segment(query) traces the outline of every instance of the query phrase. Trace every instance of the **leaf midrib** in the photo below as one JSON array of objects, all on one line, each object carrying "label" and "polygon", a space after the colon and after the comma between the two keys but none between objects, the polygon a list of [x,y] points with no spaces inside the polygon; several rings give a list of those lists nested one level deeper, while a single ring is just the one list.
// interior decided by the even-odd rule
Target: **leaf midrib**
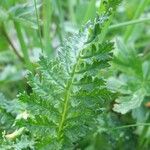
[{"label": "leaf midrib", "polygon": [[64,124],[66,117],[68,105],[69,100],[70,96],[70,91],[73,84],[73,81],[75,74],[78,63],[80,59],[80,56],[81,50],[78,55],[76,60],[77,60],[74,66],[69,80],[67,81],[66,90],[64,97],[64,104],[63,111],[60,123],[58,129],[58,139],[62,138],[61,137],[61,132],[63,129]]}]

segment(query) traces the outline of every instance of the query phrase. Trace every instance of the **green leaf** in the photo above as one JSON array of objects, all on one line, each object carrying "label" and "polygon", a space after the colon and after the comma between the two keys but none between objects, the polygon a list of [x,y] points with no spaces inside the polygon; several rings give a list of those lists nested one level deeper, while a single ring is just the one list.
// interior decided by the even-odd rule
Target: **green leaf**
[{"label": "green leaf", "polygon": [[35,144],[34,140],[31,139],[27,136],[26,135],[22,135],[20,139],[16,139],[15,141],[11,141],[11,140],[3,142],[0,146],[0,149],[3,150],[20,150],[29,149],[34,150],[34,144]]},{"label": "green leaf", "polygon": [[17,125],[21,127],[24,126],[35,136],[39,139],[36,145],[39,149],[47,149],[48,146],[51,149],[73,149],[75,143],[85,136],[89,133],[96,130],[97,119],[96,118],[100,113],[100,111],[103,107],[104,102],[110,100],[109,92],[106,88],[104,78],[98,76],[100,70],[105,69],[109,67],[109,61],[111,60],[113,45],[113,43],[109,42],[99,38],[101,34],[106,34],[106,30],[110,22],[109,17],[112,15],[113,7],[108,10],[103,12],[102,16],[98,16],[93,22],[89,21],[80,31],[79,33],[74,35],[73,37],[65,41],[63,47],[58,49],[57,57],[50,60],[45,57],[41,57],[39,64],[38,72],[35,76],[29,73],[29,83],[33,90],[33,92],[29,95],[25,93],[19,96],[20,101],[27,104],[27,110],[30,114],[30,117],[26,120],[17,121]]},{"label": "green leaf", "polygon": [[114,56],[113,63],[114,67],[118,69],[120,71],[129,75],[134,76],[142,77],[142,62],[136,51],[133,47],[128,47],[126,46],[121,38],[117,38],[116,43],[116,51],[114,53],[115,55]]},{"label": "green leaf", "polygon": [[136,108],[140,107],[145,97],[150,95],[149,94],[150,88],[149,89],[150,82],[149,63],[150,62],[146,60],[143,60],[141,56],[136,52],[132,46],[132,48],[128,47],[124,44],[123,40],[119,39],[118,39],[116,43],[117,47],[115,53],[114,51],[114,55],[115,55],[113,60],[112,67],[118,73],[119,71],[119,74],[115,76],[108,79],[107,85],[110,90],[114,93],[117,92],[119,95],[117,99],[115,100],[116,104],[114,106],[113,110],[120,113],[124,114]]},{"label": "green leaf", "polygon": [[[19,4],[12,7],[8,10],[9,19],[11,19],[15,21],[16,22],[18,22],[23,25],[28,27],[36,29],[38,28],[36,22],[36,18],[34,14],[35,14],[34,5],[30,5],[26,3],[27,4]],[[40,6],[41,5],[38,5],[38,9]]]},{"label": "green leaf", "polygon": [[113,110],[122,114],[124,114],[128,112],[133,109],[138,108],[141,104],[143,100],[145,95],[145,91],[142,89],[140,89],[134,93],[132,93],[134,94],[130,96],[118,97],[120,98],[116,99],[116,103],[118,104],[115,104]]},{"label": "green leaf", "polygon": [[0,131],[4,131],[5,130],[9,131],[10,129],[10,131],[14,129],[16,127],[12,127],[13,123],[14,123],[16,118],[20,116],[21,119],[21,114],[22,114],[22,118],[24,117],[22,113],[24,113],[25,111],[25,106],[24,104],[19,102],[19,101],[15,99],[16,100],[7,100],[1,92],[0,95]]}]

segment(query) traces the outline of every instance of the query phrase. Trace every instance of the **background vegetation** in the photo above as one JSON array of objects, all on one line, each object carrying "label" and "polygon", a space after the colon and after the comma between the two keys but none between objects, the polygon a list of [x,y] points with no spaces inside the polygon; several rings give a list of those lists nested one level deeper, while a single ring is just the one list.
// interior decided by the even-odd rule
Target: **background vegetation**
[{"label": "background vegetation", "polygon": [[[94,20],[103,10],[102,4],[108,2],[104,0],[8,0],[1,0],[0,3],[0,92],[4,94],[0,94],[0,125],[1,145],[5,145],[0,149],[34,149],[35,142],[36,140],[28,133],[21,128],[16,129],[13,125],[15,119],[23,114],[23,117],[27,117],[24,104],[18,102],[17,95],[24,92],[31,93],[32,91],[31,85],[27,81],[26,76],[29,71],[36,74],[40,65],[38,61],[41,55],[47,56],[48,61],[55,58],[59,47],[63,47],[66,43],[65,39],[77,33],[88,20]],[[150,129],[149,125],[150,115],[150,27],[150,0],[123,0],[117,7],[115,14],[111,20],[111,23],[107,29],[105,40],[114,42],[113,56],[109,67],[101,72],[105,79],[107,88],[109,91],[110,97],[109,104],[104,103],[108,110],[103,112],[99,118],[99,127],[97,133],[90,134],[78,143],[80,149],[109,149],[137,149],[148,150],[150,145]],[[7,136],[11,140],[7,142]],[[13,140],[10,136],[14,136]],[[4,113],[6,110],[8,113]]]}]

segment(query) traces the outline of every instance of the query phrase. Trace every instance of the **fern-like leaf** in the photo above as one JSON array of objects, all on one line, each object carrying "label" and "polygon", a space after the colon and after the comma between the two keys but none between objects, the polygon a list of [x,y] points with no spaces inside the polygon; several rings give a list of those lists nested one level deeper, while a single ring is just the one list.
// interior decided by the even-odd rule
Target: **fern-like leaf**
[{"label": "fern-like leaf", "polygon": [[26,109],[17,102],[19,101],[13,100],[11,101],[6,99],[4,95],[1,92],[0,94],[0,131],[4,132],[2,131],[6,130],[9,131],[13,129],[14,128],[11,128],[14,122],[16,117]]},{"label": "fern-like leaf", "polygon": [[101,15],[101,16],[96,18],[93,22],[88,22],[84,28],[77,34],[72,38],[64,42],[64,46],[58,50],[57,57],[52,60],[42,57],[40,61],[40,66],[38,70],[38,74],[34,77],[31,73],[29,76],[29,83],[33,89],[33,93],[29,95],[25,93],[20,95],[19,98],[20,100],[28,105],[27,110],[30,114],[29,120],[21,120],[18,125],[27,127],[30,132],[37,137],[37,149],[73,149],[73,144],[89,133],[94,131],[96,128],[96,117],[100,112],[103,102],[107,100],[109,92],[107,91],[103,77],[99,77],[100,70],[109,67],[109,62],[111,58],[111,51],[113,48],[113,43],[109,42],[108,41],[104,42],[102,37],[106,34],[106,28],[110,22],[109,18],[112,14],[116,5],[111,1],[107,3],[109,4],[113,3],[115,5],[108,5]]}]

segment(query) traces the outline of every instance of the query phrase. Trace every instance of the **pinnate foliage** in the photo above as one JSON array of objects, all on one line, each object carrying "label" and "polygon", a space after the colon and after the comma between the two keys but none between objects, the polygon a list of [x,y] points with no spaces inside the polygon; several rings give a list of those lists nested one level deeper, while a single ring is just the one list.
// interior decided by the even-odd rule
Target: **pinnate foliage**
[{"label": "pinnate foliage", "polygon": [[[14,126],[15,124],[15,119],[17,119],[17,117],[22,116],[19,114],[22,114],[24,112],[25,108],[23,105],[16,100],[12,100],[12,101],[6,99],[3,94],[0,93],[0,134],[0,149],[3,150],[20,150],[24,149],[29,148],[33,149],[34,147],[34,141],[27,136],[27,135],[21,135],[23,131],[24,129],[23,127],[18,129]],[[20,137],[19,137],[20,135],[22,136]]]},{"label": "pinnate foliage", "polygon": [[133,46],[131,47],[126,47],[122,39],[118,39],[117,42],[117,50],[114,56],[113,62],[113,66],[116,70],[120,72],[118,76],[112,77],[111,76],[108,82],[108,85],[112,91],[119,93],[119,97],[116,99],[116,103],[114,106],[114,110],[117,112],[124,114],[141,106],[143,102],[145,97],[150,95],[150,87],[149,89],[150,81],[150,64],[148,60],[143,57],[143,56],[138,54],[138,53]]},{"label": "pinnate foliage", "polygon": [[16,117],[20,114],[25,110],[21,103],[20,103],[16,100],[11,100],[11,101],[6,99],[4,95],[1,92],[0,95],[0,127],[1,125],[0,130],[2,133],[5,130],[9,131],[13,124]]},{"label": "pinnate foliage", "polygon": [[[8,9],[6,9],[7,7],[6,8],[7,4],[5,7],[6,2],[4,3],[2,3],[0,9],[1,14],[0,19],[0,23],[5,23],[9,21],[10,20],[14,21],[15,22],[19,23],[24,26],[28,26],[26,27],[37,29],[36,19],[34,15],[34,5],[24,4],[20,4],[13,6]],[[40,7],[38,4],[38,8]]]}]

